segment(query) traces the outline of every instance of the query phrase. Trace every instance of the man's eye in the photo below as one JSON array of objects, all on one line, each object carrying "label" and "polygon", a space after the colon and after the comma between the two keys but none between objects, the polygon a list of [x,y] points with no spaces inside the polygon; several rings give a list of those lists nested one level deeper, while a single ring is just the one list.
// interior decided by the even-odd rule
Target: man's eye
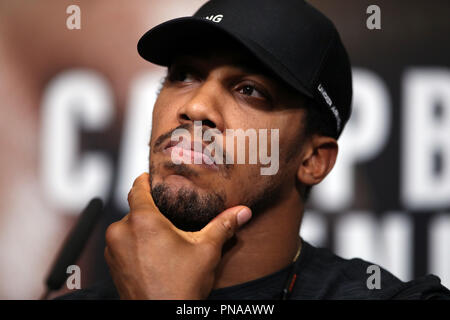
[{"label": "man's eye", "polygon": [[262,99],[265,98],[264,95],[259,92],[254,86],[250,85],[246,85],[240,88],[239,93],[252,97],[258,98]]}]

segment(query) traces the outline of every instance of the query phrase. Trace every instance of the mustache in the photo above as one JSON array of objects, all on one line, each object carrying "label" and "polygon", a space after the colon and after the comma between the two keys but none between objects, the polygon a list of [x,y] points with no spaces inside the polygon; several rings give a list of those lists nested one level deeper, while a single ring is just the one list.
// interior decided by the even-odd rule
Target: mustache
[{"label": "mustache", "polygon": [[[152,149],[154,154],[155,153],[159,151],[161,151],[162,146],[165,144],[166,140],[170,139],[174,131],[181,129],[184,129],[193,132],[193,127],[195,126],[191,123],[186,123],[172,129],[165,133],[161,135],[155,140],[154,146]],[[217,145],[216,145],[222,152],[223,157],[222,162],[223,167],[228,170],[232,168],[233,164],[228,164],[226,160],[228,156],[227,152],[223,149],[223,146]],[[202,142],[203,140],[203,136],[207,130],[211,130],[211,128],[208,128],[204,126],[202,126]]]},{"label": "mustache", "polygon": [[174,131],[180,129],[184,129],[188,130],[194,125],[186,123],[188,124],[183,124],[173,129],[172,129],[158,137],[155,142],[154,147],[154,151],[152,152],[157,152],[158,150],[165,141],[171,137]]}]

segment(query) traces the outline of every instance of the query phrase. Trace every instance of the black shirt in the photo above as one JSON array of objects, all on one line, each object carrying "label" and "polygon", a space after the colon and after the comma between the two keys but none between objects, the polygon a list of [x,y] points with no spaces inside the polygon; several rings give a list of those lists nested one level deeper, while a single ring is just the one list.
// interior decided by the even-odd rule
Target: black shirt
[{"label": "black shirt", "polygon": [[[297,276],[289,299],[403,299],[450,299],[450,291],[440,284],[440,279],[433,275],[425,276],[409,282],[403,282],[384,269],[380,268],[380,289],[368,289],[367,280],[371,275],[367,270],[372,263],[359,259],[344,259],[337,256],[325,248],[317,248],[303,241],[300,255],[296,263],[288,266],[279,271],[265,277],[234,286],[213,290],[208,298],[212,300],[265,300],[280,299],[282,292],[294,272]],[[118,295],[111,278],[88,289],[78,290],[74,292],[57,298],[58,299],[119,299]]]}]

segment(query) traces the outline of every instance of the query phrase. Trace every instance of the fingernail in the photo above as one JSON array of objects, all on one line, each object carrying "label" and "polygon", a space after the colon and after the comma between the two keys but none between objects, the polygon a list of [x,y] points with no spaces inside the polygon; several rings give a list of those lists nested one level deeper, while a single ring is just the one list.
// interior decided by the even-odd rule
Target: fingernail
[{"label": "fingernail", "polygon": [[242,226],[243,225],[249,221],[252,215],[251,210],[248,208],[244,208],[240,210],[237,215],[237,220],[238,226]]}]

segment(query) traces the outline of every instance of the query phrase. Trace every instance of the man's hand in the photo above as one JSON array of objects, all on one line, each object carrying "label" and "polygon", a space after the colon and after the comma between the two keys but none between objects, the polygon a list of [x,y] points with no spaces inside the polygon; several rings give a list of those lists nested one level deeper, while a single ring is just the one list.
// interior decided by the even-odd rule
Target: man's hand
[{"label": "man's hand", "polygon": [[111,274],[121,299],[203,299],[207,297],[212,289],[215,278],[215,271],[221,259],[222,247],[226,241],[232,237],[240,226],[247,222],[251,217],[251,211],[247,207],[239,206],[229,208],[220,214],[201,230],[197,232],[185,232],[175,227],[158,209],[154,203],[150,192],[149,175],[145,172],[136,179],[128,196],[130,211],[121,221],[111,224],[106,231],[106,239],[105,258],[109,266]]}]

